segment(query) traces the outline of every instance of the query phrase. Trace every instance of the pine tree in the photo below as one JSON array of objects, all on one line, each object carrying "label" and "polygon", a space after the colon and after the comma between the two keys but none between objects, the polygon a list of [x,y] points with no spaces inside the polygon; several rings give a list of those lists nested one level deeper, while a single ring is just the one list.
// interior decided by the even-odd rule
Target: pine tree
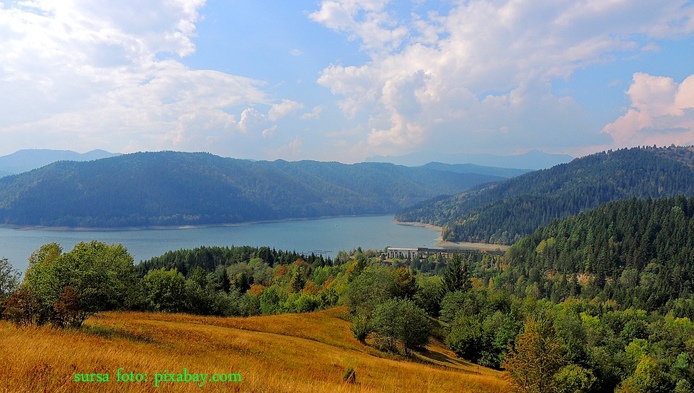
[{"label": "pine tree", "polygon": [[461,255],[456,253],[452,257],[446,267],[446,272],[443,278],[443,288],[444,294],[448,292],[463,291],[468,291],[471,287],[471,281],[467,263],[463,261]]}]

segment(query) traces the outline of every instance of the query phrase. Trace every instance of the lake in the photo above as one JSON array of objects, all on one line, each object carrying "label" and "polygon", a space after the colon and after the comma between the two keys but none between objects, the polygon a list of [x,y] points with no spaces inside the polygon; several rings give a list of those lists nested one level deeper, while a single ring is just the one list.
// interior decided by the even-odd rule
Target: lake
[{"label": "lake", "polygon": [[426,228],[394,224],[392,214],[382,216],[362,216],[260,223],[235,226],[163,229],[95,231],[18,230],[0,227],[0,257],[7,257],[14,267],[23,272],[27,269],[29,256],[42,245],[53,242],[59,243],[65,251],[70,251],[77,242],[96,240],[111,244],[120,243],[127,247],[136,263],[172,250],[194,248],[200,246],[227,246],[236,245],[265,246],[304,253],[321,252],[333,257],[341,250],[347,251],[361,247],[365,249],[383,249],[388,246],[411,247],[434,247],[440,233]]}]

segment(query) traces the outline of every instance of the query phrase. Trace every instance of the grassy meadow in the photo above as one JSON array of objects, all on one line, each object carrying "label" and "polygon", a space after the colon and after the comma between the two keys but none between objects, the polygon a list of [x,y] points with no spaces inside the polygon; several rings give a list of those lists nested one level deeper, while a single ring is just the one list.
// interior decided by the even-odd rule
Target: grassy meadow
[{"label": "grassy meadow", "polygon": [[[181,314],[125,313],[107,312],[87,320],[81,330],[61,330],[44,327],[15,328],[6,322],[0,322],[0,392],[152,392],[156,391],[189,392],[460,392],[505,392],[510,390],[499,372],[467,363],[458,359],[441,344],[434,342],[412,360],[383,353],[354,339],[343,316],[344,309],[332,309],[314,313],[238,318],[205,317]],[[185,367],[189,374],[208,373],[207,381],[201,386],[196,382],[161,382],[155,387],[156,374],[183,373]],[[109,382],[75,382],[74,374],[103,374],[109,374]],[[241,374],[242,382],[213,382],[209,380],[214,373]],[[147,374],[147,381],[131,382],[115,381],[118,368],[122,374]],[[343,375],[350,366],[356,371],[356,384],[343,383]]]}]

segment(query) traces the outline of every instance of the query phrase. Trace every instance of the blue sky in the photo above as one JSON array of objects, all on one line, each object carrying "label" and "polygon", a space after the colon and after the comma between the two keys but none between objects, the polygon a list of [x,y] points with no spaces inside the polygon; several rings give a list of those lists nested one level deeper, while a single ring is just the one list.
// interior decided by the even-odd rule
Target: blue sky
[{"label": "blue sky", "polygon": [[375,155],[397,155],[419,152],[516,154],[535,149],[578,156],[601,150],[641,145],[694,144],[694,3],[688,0],[474,0],[460,1],[316,0],[272,1],[204,0],[132,1],[28,1],[0,1],[0,155],[26,148],[72,149],[81,152],[97,148],[117,152],[172,150],[210,152],[224,156],[259,159],[308,159],[356,162]]}]

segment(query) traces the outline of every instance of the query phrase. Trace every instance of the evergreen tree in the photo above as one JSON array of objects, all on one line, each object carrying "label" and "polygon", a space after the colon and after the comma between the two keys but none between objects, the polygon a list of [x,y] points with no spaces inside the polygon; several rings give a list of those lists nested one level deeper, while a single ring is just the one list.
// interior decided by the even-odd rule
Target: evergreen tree
[{"label": "evergreen tree", "polygon": [[471,281],[467,263],[463,261],[462,257],[457,253],[455,253],[450,260],[446,267],[446,271],[443,280],[443,288],[444,294],[449,292],[466,291],[471,288]]}]

